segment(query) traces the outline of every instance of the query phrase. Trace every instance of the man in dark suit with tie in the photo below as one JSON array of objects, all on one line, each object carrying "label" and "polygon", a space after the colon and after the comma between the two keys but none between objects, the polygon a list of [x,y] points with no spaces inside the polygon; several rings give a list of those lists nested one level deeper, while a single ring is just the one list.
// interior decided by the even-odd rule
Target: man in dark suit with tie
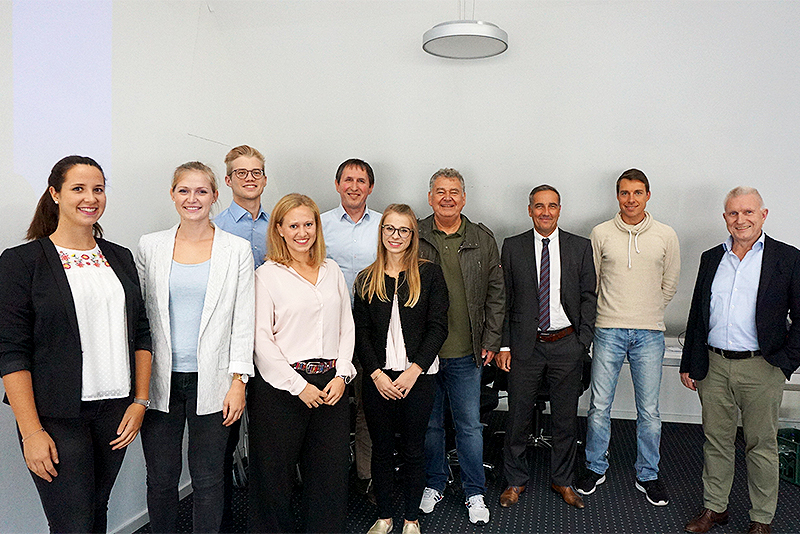
[{"label": "man in dark suit with tie", "polygon": [[584,508],[583,500],[572,488],[577,448],[577,417],[578,399],[582,391],[581,380],[584,358],[592,341],[596,310],[596,278],[590,240],[558,229],[557,224],[561,208],[559,193],[550,185],[540,185],[531,191],[528,210],[535,228],[504,241],[501,259],[506,285],[506,313],[503,336],[503,348],[497,356],[497,366],[508,372],[509,410],[504,451],[504,473],[509,485],[500,497],[500,506],[507,507],[515,505],[530,479],[526,454],[527,438],[539,388],[546,381],[550,394],[553,441],[551,456],[551,488],[562,496],[565,502],[578,508]]},{"label": "man in dark suit with tie", "polygon": [[[746,446],[747,475],[750,499],[750,533],[769,533],[777,505],[779,482],[779,461],[776,434],[784,383],[800,365],[800,250],[766,236],[761,229],[768,212],[758,191],[747,187],[737,187],[728,193],[723,214],[730,236],[725,242],[703,253],[690,309],[680,370],[681,381],[689,389],[699,391],[704,432],[703,511],[685,526],[685,531],[702,533],[729,520],[727,506],[734,475],[735,455],[734,444],[740,411]],[[792,321],[787,328],[787,315]]]}]

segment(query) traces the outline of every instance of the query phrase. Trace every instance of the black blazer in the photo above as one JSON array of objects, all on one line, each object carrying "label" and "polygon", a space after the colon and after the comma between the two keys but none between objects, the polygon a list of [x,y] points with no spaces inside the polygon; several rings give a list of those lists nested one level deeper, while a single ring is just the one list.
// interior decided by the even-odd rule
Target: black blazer
[{"label": "black blazer", "polygon": [[[511,348],[512,352],[531,354],[537,339],[539,314],[538,279],[534,243],[534,229],[504,240],[501,256],[506,288],[506,310],[503,335],[503,346]],[[578,339],[587,351],[593,339],[596,310],[596,277],[590,240],[565,231],[559,228],[559,236],[561,279],[561,303],[568,318],[577,332]]]},{"label": "black blazer", "polygon": [[[75,306],[68,281],[54,244],[46,237],[4,251],[0,257],[0,365],[0,376],[26,369],[31,372],[36,407],[40,416],[70,418],[79,416],[81,403],[82,381],[82,352]],[[151,350],[150,332],[133,257],[128,249],[102,239],[97,239],[98,245],[123,286],[125,294],[132,390],[135,386],[135,350]]]},{"label": "black blazer", "polygon": [[[448,334],[448,325],[447,312],[449,305],[449,297],[445,280],[441,268],[436,264],[424,261],[420,266],[421,290],[420,298],[412,309],[404,305],[409,293],[408,287],[405,283],[405,272],[400,273],[398,280],[398,300],[402,331],[408,359],[412,363],[416,363],[426,372],[436,357]],[[395,280],[387,275],[385,280],[387,296],[389,300],[385,302],[374,296],[371,302],[364,301],[355,290],[353,312],[356,331],[356,353],[367,376],[385,366],[387,337],[395,288]],[[357,280],[364,274],[362,270]]]},{"label": "black blazer", "polygon": [[[800,252],[797,248],[765,236],[765,241],[756,304],[756,327],[759,346],[766,361],[782,370],[788,379],[800,364]],[[709,365],[707,344],[710,320],[711,287],[724,252],[721,244],[702,254],[687,323],[685,341],[682,354],[680,372],[688,372],[691,379],[701,380],[706,377]],[[791,325],[787,327],[787,316],[791,318]]]}]

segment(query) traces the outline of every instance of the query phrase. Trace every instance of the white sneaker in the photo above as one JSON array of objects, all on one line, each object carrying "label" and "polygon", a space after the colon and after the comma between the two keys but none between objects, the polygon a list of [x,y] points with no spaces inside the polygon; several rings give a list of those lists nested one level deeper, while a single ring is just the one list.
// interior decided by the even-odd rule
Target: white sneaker
[{"label": "white sneaker", "polygon": [[471,523],[475,524],[480,522],[486,524],[489,522],[490,513],[485,504],[483,495],[477,494],[469,498],[465,504],[468,509],[469,517]]},{"label": "white sneaker", "polygon": [[420,503],[419,508],[422,512],[427,514],[432,512],[435,506],[438,502],[442,500],[443,496],[440,492],[427,486],[424,490],[422,498]]}]

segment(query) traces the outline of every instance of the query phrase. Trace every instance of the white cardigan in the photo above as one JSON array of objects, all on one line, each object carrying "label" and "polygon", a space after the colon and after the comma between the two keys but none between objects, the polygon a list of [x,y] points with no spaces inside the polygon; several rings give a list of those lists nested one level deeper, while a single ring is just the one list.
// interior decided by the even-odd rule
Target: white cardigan
[{"label": "white cardigan", "polygon": [[[254,264],[249,242],[215,227],[208,281],[200,325],[198,345],[198,383],[197,416],[222,411],[223,401],[230,387],[233,372],[253,376],[254,316]],[[177,225],[171,229],[141,236],[136,257],[136,263],[151,329],[153,356],[150,390],[151,409],[167,412],[169,406],[172,364],[172,354],[169,309],[169,282]]]}]

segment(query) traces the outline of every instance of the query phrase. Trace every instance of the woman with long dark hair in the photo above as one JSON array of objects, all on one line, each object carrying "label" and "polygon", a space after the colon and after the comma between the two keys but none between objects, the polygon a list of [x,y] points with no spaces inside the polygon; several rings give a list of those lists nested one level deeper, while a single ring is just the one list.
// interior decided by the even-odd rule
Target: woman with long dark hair
[{"label": "woman with long dark hair", "polygon": [[106,532],[108,499],[123,460],[126,448],[138,434],[149,400],[151,345],[149,328],[133,257],[128,249],[104,240],[98,221],[106,208],[105,177],[99,164],[89,157],[69,156],[55,163],[27,234],[28,243],[5,250],[0,258],[0,368],[7,397],[15,415],[24,458],[33,478],[52,532]]},{"label": "woman with long dark hair", "polygon": [[251,384],[249,401],[250,445],[250,512],[248,532],[297,532],[291,501],[297,465],[300,470],[303,488],[301,512],[302,530],[308,532],[344,532],[347,503],[347,479],[349,464],[349,413],[345,387],[356,374],[352,361],[354,345],[354,329],[348,289],[338,264],[326,257],[319,209],[311,198],[298,194],[289,194],[277,202],[270,218],[267,261],[256,271],[256,322],[255,359],[257,374]]},{"label": "woman with long dark hair", "polygon": [[218,196],[216,179],[212,169],[197,161],[180,165],[174,172],[170,194],[180,218],[179,224],[170,229],[141,236],[137,253],[137,263],[152,328],[153,348],[152,406],[142,426],[142,441],[147,470],[147,500],[152,532],[175,532],[177,528],[178,488],[182,465],[182,447],[184,428],[188,426],[188,461],[193,491],[193,528],[195,532],[218,532],[222,521],[225,451],[231,425],[241,417],[245,406],[245,384],[253,372],[253,334],[254,330],[253,259],[249,242],[213,226],[208,215]]},{"label": "woman with long dark hair", "polygon": [[394,450],[400,453],[402,487],[405,500],[403,534],[420,533],[418,520],[419,506],[425,486],[424,453],[425,436],[435,394],[434,374],[438,371],[438,352],[447,337],[447,312],[449,305],[447,286],[440,266],[419,258],[419,241],[416,218],[411,208],[404,204],[392,204],[385,209],[381,220],[376,261],[358,275],[355,285],[354,314],[356,329],[356,353],[369,380],[364,381],[363,398],[365,413],[372,443],[372,474],[379,517],[368,534],[386,534],[392,530],[392,505],[391,492],[394,469]]}]

